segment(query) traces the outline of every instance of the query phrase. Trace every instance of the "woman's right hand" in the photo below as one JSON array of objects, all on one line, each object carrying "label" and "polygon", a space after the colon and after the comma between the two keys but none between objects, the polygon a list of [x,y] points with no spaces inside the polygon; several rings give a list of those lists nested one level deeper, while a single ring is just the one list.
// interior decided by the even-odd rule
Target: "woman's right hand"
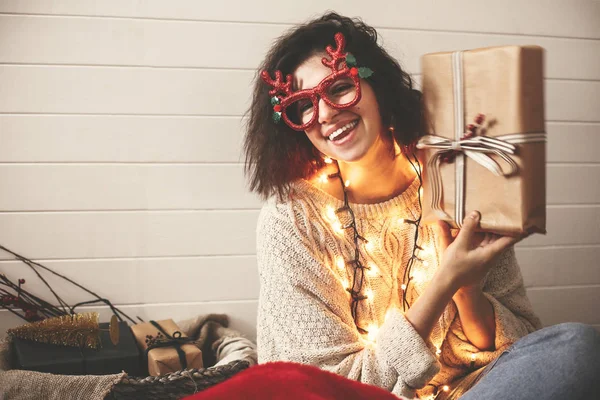
[{"label": "woman's right hand", "polygon": [[479,287],[493,264],[493,260],[506,249],[523,238],[524,236],[517,237],[501,236],[493,234],[476,232],[480,219],[480,213],[475,211],[465,218],[462,229],[453,241],[449,227],[446,223],[439,221],[438,226],[440,231],[440,244],[444,250],[439,271],[451,282],[453,290],[468,290]]}]

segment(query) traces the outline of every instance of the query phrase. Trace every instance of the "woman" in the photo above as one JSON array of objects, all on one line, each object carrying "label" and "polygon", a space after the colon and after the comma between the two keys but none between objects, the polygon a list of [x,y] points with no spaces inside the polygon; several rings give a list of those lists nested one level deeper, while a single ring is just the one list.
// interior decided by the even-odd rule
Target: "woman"
[{"label": "woman", "polygon": [[260,213],[257,232],[257,257],[261,283],[258,324],[259,362],[281,360],[309,364],[411,398],[456,398],[469,389],[463,399],[589,398],[592,389],[590,379],[600,372],[599,361],[589,355],[599,352],[599,335],[593,328],[580,324],[565,324],[543,329],[527,298],[512,246],[519,238],[475,234],[480,214],[470,215],[454,241],[445,225],[420,226],[420,168],[410,146],[422,134],[420,93],[413,89],[412,80],[378,44],[375,30],[361,22],[332,13],[297,28],[280,38],[268,53],[255,86],[245,141],[247,167],[252,189],[268,200]]}]

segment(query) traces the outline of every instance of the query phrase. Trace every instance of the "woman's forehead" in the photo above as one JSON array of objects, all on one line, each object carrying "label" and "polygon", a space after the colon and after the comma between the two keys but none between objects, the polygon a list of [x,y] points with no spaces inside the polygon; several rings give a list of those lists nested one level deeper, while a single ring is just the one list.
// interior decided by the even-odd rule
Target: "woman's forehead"
[{"label": "woman's forehead", "polygon": [[293,73],[293,89],[296,90],[310,89],[315,87],[326,77],[332,73],[331,69],[323,65],[322,58],[326,55],[324,54],[315,54],[299,65]]}]

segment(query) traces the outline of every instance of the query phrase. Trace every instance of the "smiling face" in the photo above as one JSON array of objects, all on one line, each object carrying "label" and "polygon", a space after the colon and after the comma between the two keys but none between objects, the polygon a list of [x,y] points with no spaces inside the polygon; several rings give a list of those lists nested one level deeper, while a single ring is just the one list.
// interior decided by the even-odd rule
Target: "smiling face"
[{"label": "smiling face", "polygon": [[[358,161],[366,155],[380,136],[383,130],[377,101],[373,90],[367,81],[361,79],[361,100],[355,105],[346,109],[338,110],[329,106],[323,99],[319,99],[317,121],[312,127],[305,131],[312,144],[322,153],[337,160],[349,162]],[[324,54],[318,54],[309,58],[293,72],[294,84],[297,90],[312,88],[316,86],[326,77],[331,74],[331,70],[320,62]],[[345,97],[351,97],[354,84],[340,80],[329,88],[330,100],[336,95],[342,105],[345,101]],[[297,112],[300,120],[310,119],[310,104],[299,104]]]}]

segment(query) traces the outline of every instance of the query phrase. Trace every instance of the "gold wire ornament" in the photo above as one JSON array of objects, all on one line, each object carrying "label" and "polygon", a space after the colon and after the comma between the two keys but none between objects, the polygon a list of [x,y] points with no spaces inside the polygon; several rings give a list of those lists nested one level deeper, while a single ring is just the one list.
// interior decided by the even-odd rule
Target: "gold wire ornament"
[{"label": "gold wire ornament", "polygon": [[100,329],[99,324],[99,314],[96,312],[80,313],[50,318],[16,327],[8,330],[7,334],[21,339],[70,347],[75,347],[97,349],[102,347],[100,336],[100,331],[109,331],[111,341],[114,345],[118,344],[119,336],[119,328],[117,317],[113,315],[110,322],[108,330]]}]

